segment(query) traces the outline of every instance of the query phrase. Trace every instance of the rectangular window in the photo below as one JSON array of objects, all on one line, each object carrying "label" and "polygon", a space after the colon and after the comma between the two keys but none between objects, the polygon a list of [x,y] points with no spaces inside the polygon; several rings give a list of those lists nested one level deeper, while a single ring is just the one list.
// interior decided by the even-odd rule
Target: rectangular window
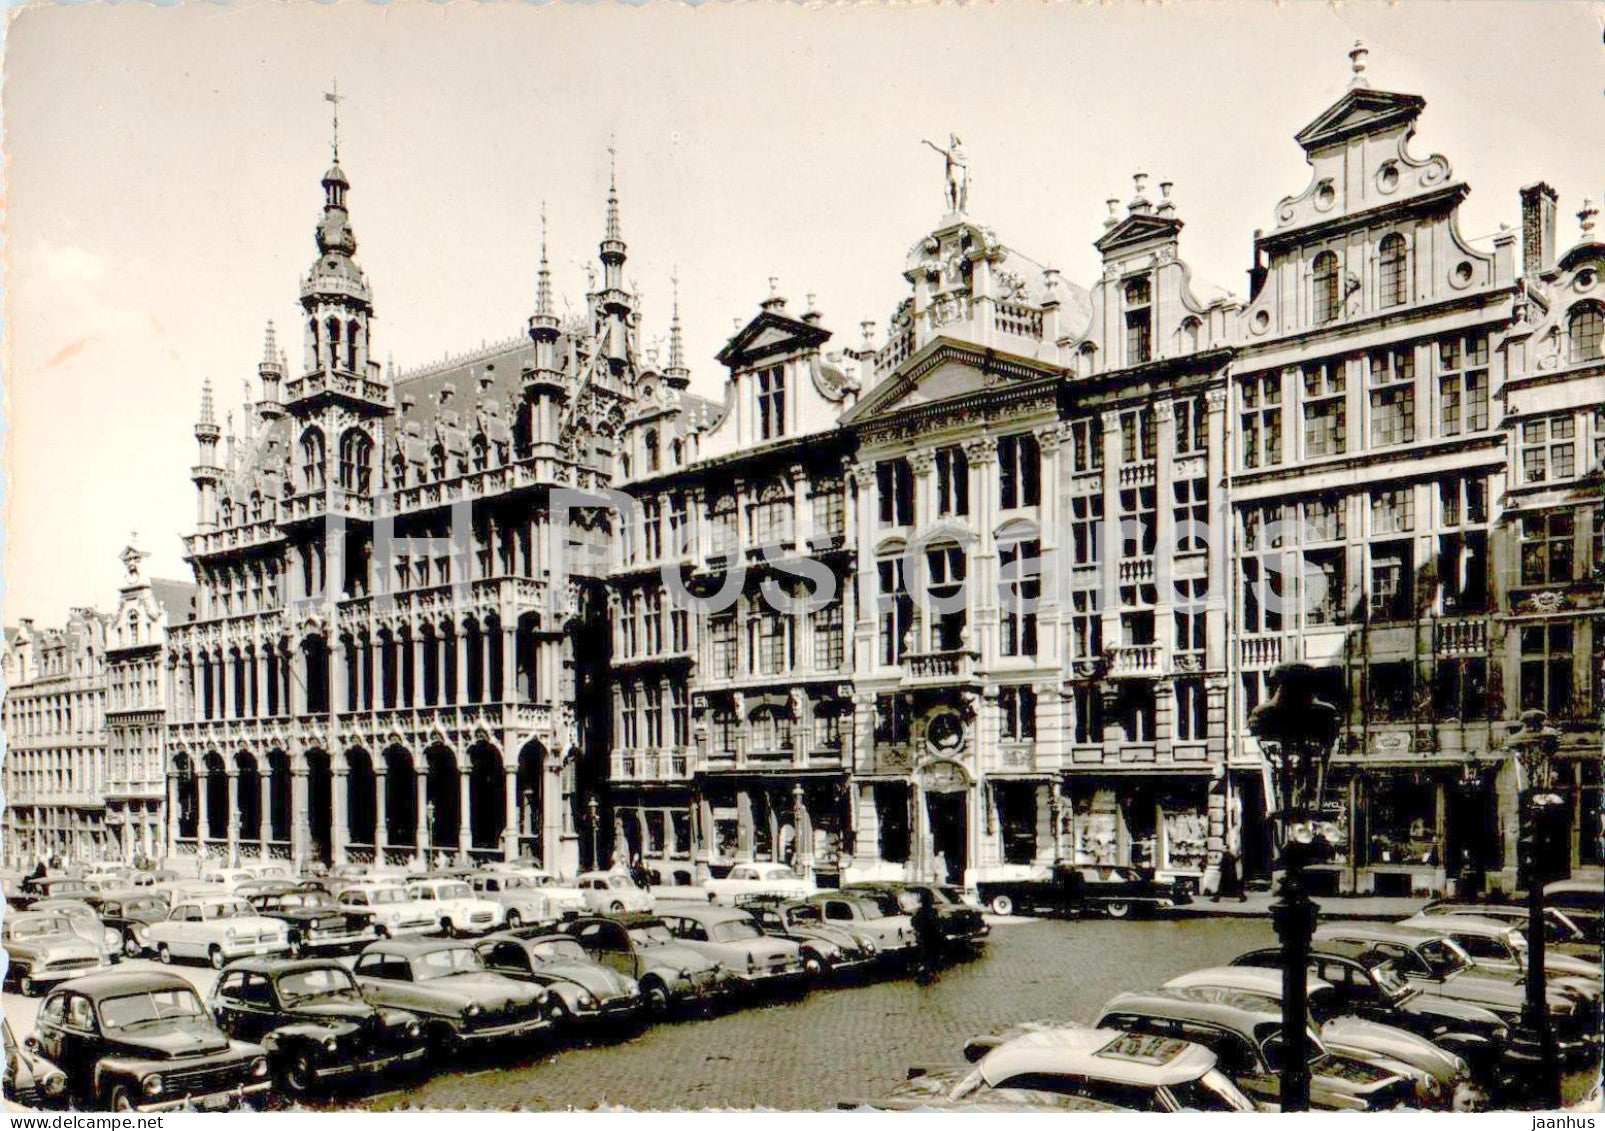
[{"label": "rectangular window", "polygon": [[879,617],[880,662],[888,666],[900,664],[905,654],[912,622],[913,606],[904,575],[903,561],[899,558],[878,561],[878,587],[877,602]]},{"label": "rectangular window", "polygon": [[1208,724],[1207,697],[1203,679],[1183,678],[1175,681],[1175,738],[1180,741],[1199,741],[1208,737]]},{"label": "rectangular window", "polygon": [[828,540],[834,541],[842,538],[845,532],[845,493],[838,484],[834,486],[823,483],[814,483],[811,490],[813,521],[813,537],[815,541]]},{"label": "rectangular window", "polygon": [[1103,696],[1101,688],[1095,684],[1075,683],[1072,693],[1073,727],[1073,741],[1080,745],[1101,744],[1103,740]]},{"label": "rectangular window", "polygon": [[1037,652],[1037,619],[1036,604],[1040,596],[1041,582],[1040,541],[1031,540],[999,545],[1000,577],[998,586],[1000,607],[1001,649],[1004,656],[1035,656]]},{"label": "rectangular window", "polygon": [[1154,412],[1150,406],[1139,410],[1133,410],[1121,413],[1120,420],[1122,443],[1122,461],[1127,464],[1155,459],[1157,451],[1157,426]]},{"label": "rectangular window", "polygon": [[911,708],[900,693],[876,696],[875,742],[882,745],[905,745],[910,738]]},{"label": "rectangular window", "polygon": [[1371,561],[1370,613],[1373,619],[1384,621],[1409,620],[1414,614],[1413,548],[1410,540],[1372,543],[1370,547]]},{"label": "rectangular window", "polygon": [[733,615],[724,615],[711,618],[708,623],[709,651],[712,674],[715,678],[728,679],[735,677],[737,670],[737,644],[735,619]]},{"label": "rectangular window", "polygon": [[1442,659],[1438,660],[1434,674],[1433,703],[1434,717],[1440,720],[1476,721],[1488,718],[1487,660],[1480,657]]},{"label": "rectangular window", "polygon": [[1276,466],[1282,463],[1281,422],[1281,383],[1279,374],[1260,374],[1242,378],[1238,385],[1241,413],[1243,465],[1248,468]]},{"label": "rectangular window", "polygon": [[969,499],[967,458],[961,448],[948,447],[937,450],[935,457],[935,467],[937,479],[938,511],[939,516],[964,516],[968,514],[968,503]]},{"label": "rectangular window", "polygon": [[841,601],[837,600],[822,608],[816,610],[811,614],[814,636],[814,664],[817,669],[829,671],[840,670],[844,659],[843,614]]},{"label": "rectangular window", "polygon": [[1129,559],[1153,555],[1156,542],[1156,489],[1152,486],[1123,489],[1120,493],[1121,517],[1122,558]]},{"label": "rectangular window", "polygon": [[998,445],[1000,508],[1005,510],[1023,507],[1034,507],[1040,505],[1040,455],[1036,437],[1028,432],[999,438]]},{"label": "rectangular window", "polygon": [[1569,716],[1573,703],[1573,629],[1570,623],[1549,623],[1523,626],[1520,630],[1520,690],[1522,710],[1542,710],[1557,718]]},{"label": "rectangular window", "polygon": [[1412,347],[1406,346],[1371,352],[1368,358],[1370,374],[1369,394],[1371,419],[1370,440],[1372,447],[1382,447],[1414,441],[1415,426],[1414,352]]},{"label": "rectangular window", "polygon": [[1200,552],[1206,549],[1209,536],[1208,493],[1208,480],[1203,478],[1173,482],[1175,546],[1178,553]]},{"label": "rectangular window", "polygon": [[760,501],[750,508],[749,513],[754,543],[760,546],[782,546],[791,544],[794,509],[792,498],[772,485],[765,489]]},{"label": "rectangular window", "polygon": [[1406,533],[1414,530],[1414,497],[1412,488],[1406,487],[1397,489],[1373,491],[1371,497],[1372,534]]},{"label": "rectangular window", "polygon": [[659,500],[653,499],[643,503],[644,541],[645,561],[654,562],[661,559],[663,550],[662,535],[662,508]]},{"label": "rectangular window", "polygon": [[636,749],[639,745],[639,713],[637,695],[634,686],[628,686],[621,690],[620,701],[620,721],[621,745],[627,749]]},{"label": "rectangular window", "polygon": [[1533,483],[1573,478],[1576,474],[1575,447],[1575,417],[1569,414],[1528,421],[1521,424],[1520,441],[1520,456],[1524,482]]},{"label": "rectangular window", "polygon": [[1077,565],[1095,564],[1100,560],[1104,506],[1103,494],[1073,496],[1071,501],[1072,507],[1071,524],[1073,563]]},{"label": "rectangular window", "polygon": [[1569,509],[1524,516],[1521,520],[1521,576],[1523,585],[1538,585],[1573,581],[1574,558],[1575,514]]},{"label": "rectangular window", "polygon": [[673,742],[676,748],[687,748],[691,742],[691,729],[688,691],[684,683],[675,683],[671,685]]},{"label": "rectangular window", "polygon": [[879,520],[881,526],[908,526],[913,524],[913,480],[911,467],[905,458],[877,462],[876,470]]},{"label": "rectangular window", "polygon": [[1071,593],[1071,640],[1072,656],[1077,659],[1088,660],[1098,658],[1103,653],[1100,595],[1098,590],[1078,590]]},{"label": "rectangular window", "polygon": [[775,366],[758,372],[758,403],[760,427],[760,439],[766,440],[779,438],[785,435],[786,401],[786,376],[784,366]]},{"label": "rectangular window", "polygon": [[1343,454],[1346,450],[1346,397],[1344,362],[1340,359],[1306,365],[1302,369],[1304,392],[1304,442],[1306,457],[1320,457]]},{"label": "rectangular window", "polygon": [[1206,406],[1202,397],[1173,401],[1173,410],[1175,426],[1175,438],[1174,445],[1176,454],[1181,455],[1206,451],[1208,444],[1208,423]]},{"label": "rectangular window", "polygon": [[756,614],[751,621],[753,636],[752,648],[753,668],[756,674],[770,675],[781,674],[789,669],[788,635],[785,615],[772,610],[765,610]]},{"label": "rectangular window", "polygon": [[1023,741],[1034,740],[1036,736],[1036,697],[1034,688],[1028,685],[1001,687],[998,693],[1001,722],[1001,737],[1003,741]]},{"label": "rectangular window", "polygon": [[1148,362],[1152,356],[1152,303],[1151,286],[1147,279],[1135,279],[1128,282],[1124,287],[1126,339],[1126,365],[1136,365]]},{"label": "rectangular window", "polygon": [[1098,419],[1077,420],[1071,424],[1072,456],[1074,472],[1081,473],[1103,468],[1103,444],[1101,423]]},{"label": "rectangular window", "polygon": [[1441,435],[1452,436],[1480,431],[1488,428],[1489,412],[1488,336],[1481,333],[1454,337],[1438,342],[1437,356]]},{"label": "rectangular window", "polygon": [[1413,663],[1408,662],[1371,663],[1366,670],[1366,697],[1368,716],[1377,721],[1396,722],[1409,720],[1413,715],[1414,699]]},{"label": "rectangular window", "polygon": [[654,750],[660,749],[663,745],[663,703],[661,686],[653,683],[645,686],[646,720],[645,737],[648,748]]},{"label": "rectangular window", "polygon": [[1206,601],[1209,583],[1204,578],[1178,580],[1175,584],[1176,594],[1173,610],[1175,625],[1175,647],[1177,652],[1204,652],[1207,641],[1207,612]]},{"label": "rectangular window", "polygon": [[1345,550],[1341,547],[1305,549],[1303,578],[1305,621],[1306,625],[1329,625],[1346,623],[1347,618]]},{"label": "rectangular window", "polygon": [[928,593],[934,600],[931,614],[932,644],[935,649],[943,651],[957,650],[965,646],[964,640],[967,623],[967,610],[963,607],[940,612],[935,610],[937,601],[943,609],[963,599],[967,564],[965,552],[957,546],[946,546],[926,550],[926,562],[929,580]]}]

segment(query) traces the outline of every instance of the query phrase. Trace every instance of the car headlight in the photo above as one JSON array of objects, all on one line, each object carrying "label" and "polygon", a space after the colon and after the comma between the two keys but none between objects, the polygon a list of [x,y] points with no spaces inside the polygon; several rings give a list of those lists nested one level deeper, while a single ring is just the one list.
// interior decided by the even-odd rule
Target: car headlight
[{"label": "car headlight", "polygon": [[327,1052],[332,1053],[336,1051],[339,1043],[337,1037],[331,1036],[324,1040],[323,1047]]},{"label": "car headlight", "polygon": [[622,983],[625,994],[633,996],[639,992],[639,984],[634,978],[624,978]]},{"label": "car headlight", "polygon": [[581,1008],[588,1009],[593,1009],[597,1007],[598,1003],[597,999],[588,992],[582,992],[579,996],[577,1000]]},{"label": "car headlight", "polygon": [[465,1016],[470,1018],[477,1017],[482,1011],[480,1006],[477,1002],[469,1004],[465,1011]]},{"label": "car headlight", "polygon": [[108,949],[115,950],[120,949],[121,937],[118,931],[112,928],[105,928],[103,931],[103,943]]},{"label": "car headlight", "polygon": [[251,1075],[259,1078],[268,1076],[269,1066],[266,1057],[257,1057],[251,1063]]},{"label": "car headlight", "polygon": [[225,938],[232,941],[236,936],[236,930],[232,927],[227,927],[225,930]]},{"label": "car headlight", "polygon": [[154,1096],[158,1095],[162,1092],[164,1085],[163,1077],[159,1074],[152,1074],[143,1079],[142,1084],[145,1091],[148,1095]]},{"label": "car headlight", "polygon": [[408,1037],[413,1038],[421,1036],[422,1031],[420,1022],[414,1020],[408,1022],[405,1028],[405,1032]]},{"label": "car headlight", "polygon": [[40,1082],[40,1086],[45,1095],[51,1097],[57,1097],[65,1093],[67,1086],[67,1080],[65,1074],[59,1070],[54,1070],[47,1074]]},{"label": "car headlight", "polygon": [[136,924],[130,928],[130,933],[137,943],[143,945],[146,937],[146,926]]}]

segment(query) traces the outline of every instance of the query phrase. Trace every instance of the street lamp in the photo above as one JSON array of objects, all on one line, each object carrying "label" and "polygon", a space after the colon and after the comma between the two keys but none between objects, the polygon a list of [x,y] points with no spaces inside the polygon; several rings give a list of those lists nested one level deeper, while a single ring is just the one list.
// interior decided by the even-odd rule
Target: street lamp
[{"label": "street lamp", "polygon": [[1521,773],[1518,798],[1523,824],[1518,843],[1518,861],[1525,873],[1528,909],[1526,995],[1520,1026],[1512,1039],[1512,1059],[1532,1066],[1533,1102],[1538,1110],[1558,1108],[1561,1098],[1559,1058],[1547,1000],[1544,848],[1542,831],[1548,827],[1547,811],[1566,802],[1554,792],[1555,768],[1553,759],[1560,737],[1542,710],[1525,710],[1507,741]]},{"label": "street lamp", "polygon": [[593,869],[600,869],[598,837],[599,805],[596,795],[589,795],[586,803],[590,837],[591,859],[591,865]]},{"label": "street lamp", "polygon": [[1277,900],[1270,911],[1282,949],[1282,1031],[1284,1051],[1280,1085],[1280,1109],[1286,1113],[1309,1110],[1310,1080],[1308,1039],[1307,966],[1318,910],[1303,886],[1303,869],[1322,854],[1315,831],[1326,767],[1339,732],[1338,708],[1316,697],[1315,670],[1307,664],[1286,664],[1269,675],[1274,694],[1251,713],[1248,724],[1277,777],[1279,808],[1271,815],[1282,822],[1282,876]]}]

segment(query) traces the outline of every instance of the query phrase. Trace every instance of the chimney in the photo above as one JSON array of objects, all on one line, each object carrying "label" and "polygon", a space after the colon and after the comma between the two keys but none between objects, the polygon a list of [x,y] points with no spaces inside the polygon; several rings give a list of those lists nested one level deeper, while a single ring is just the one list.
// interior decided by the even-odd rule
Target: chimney
[{"label": "chimney", "polygon": [[1554,266],[1556,245],[1556,191],[1546,183],[1538,182],[1521,189],[1523,276],[1535,278]]}]

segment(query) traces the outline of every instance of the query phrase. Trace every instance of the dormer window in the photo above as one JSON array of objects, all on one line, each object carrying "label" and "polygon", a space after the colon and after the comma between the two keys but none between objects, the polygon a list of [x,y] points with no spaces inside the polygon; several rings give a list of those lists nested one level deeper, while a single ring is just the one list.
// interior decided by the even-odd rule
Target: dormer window
[{"label": "dormer window", "polygon": [[1568,335],[1570,343],[1569,360],[1573,363],[1598,360],[1605,356],[1605,305],[1592,301],[1575,304],[1571,309],[1568,318]]},{"label": "dormer window", "polygon": [[648,429],[644,436],[644,443],[646,463],[646,469],[649,473],[659,471],[661,463],[661,454],[659,434],[656,429]]},{"label": "dormer window", "polygon": [[1124,289],[1127,363],[1131,365],[1146,363],[1152,357],[1152,299],[1150,281],[1145,277],[1128,281]]},{"label": "dormer window", "polygon": [[1405,240],[1402,235],[1395,233],[1384,237],[1379,246],[1379,306],[1386,309],[1405,304],[1407,297],[1407,264]]},{"label": "dormer window", "polygon": [[1339,288],[1337,255],[1330,251],[1324,251],[1317,255],[1313,262],[1313,318],[1318,325],[1335,321],[1339,313]]},{"label": "dormer window", "polygon": [[776,439],[785,435],[786,386],[784,366],[777,366],[759,371],[757,390],[759,425],[759,438],[765,440]]}]

